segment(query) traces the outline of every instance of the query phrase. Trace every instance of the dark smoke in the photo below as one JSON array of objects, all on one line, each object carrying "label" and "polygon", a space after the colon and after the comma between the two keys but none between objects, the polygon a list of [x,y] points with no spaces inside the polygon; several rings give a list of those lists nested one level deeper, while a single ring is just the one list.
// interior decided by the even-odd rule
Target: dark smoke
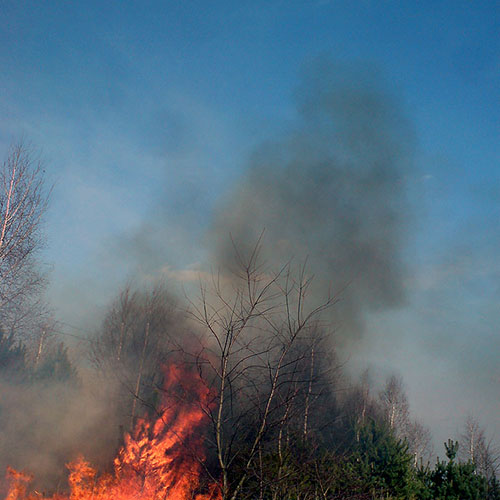
[{"label": "dark smoke", "polygon": [[315,276],[316,284],[331,285],[333,293],[343,290],[335,315],[340,323],[340,338],[356,338],[362,331],[366,311],[399,306],[405,301],[404,282],[406,271],[402,256],[410,210],[406,195],[405,183],[412,161],[412,134],[396,100],[389,96],[376,72],[343,68],[326,61],[316,61],[307,68],[296,94],[298,117],[296,126],[282,138],[262,145],[254,154],[244,178],[225,201],[220,204],[209,237],[219,265],[223,267],[234,258],[234,245],[243,253],[253,248],[261,233],[265,230],[263,249],[266,263],[276,265],[290,258],[299,263],[307,258],[308,268]]}]

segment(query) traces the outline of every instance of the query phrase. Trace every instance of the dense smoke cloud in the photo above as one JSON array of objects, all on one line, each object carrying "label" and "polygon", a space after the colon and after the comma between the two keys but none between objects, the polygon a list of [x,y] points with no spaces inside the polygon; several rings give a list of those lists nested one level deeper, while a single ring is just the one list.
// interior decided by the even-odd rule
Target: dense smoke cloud
[{"label": "dense smoke cloud", "polygon": [[406,270],[402,260],[402,253],[409,216],[409,206],[406,198],[405,183],[412,161],[412,135],[396,101],[389,95],[375,72],[348,69],[323,61],[317,61],[307,68],[297,92],[298,125],[282,138],[262,145],[252,157],[247,173],[231,194],[220,203],[209,237],[219,265],[223,267],[234,258],[234,245],[243,253],[252,248],[264,229],[264,254],[267,264],[276,265],[291,258],[300,263],[305,259],[318,284],[331,285],[333,293],[341,291],[341,302],[334,312],[340,324],[339,334],[343,339],[356,337],[362,331],[364,312],[371,310],[399,306],[405,301],[404,281]]},{"label": "dense smoke cloud", "polygon": [[1,478],[0,483],[0,496],[5,493],[6,483],[3,479],[7,466],[33,473],[36,479],[34,485],[38,490],[64,488],[67,475],[66,463],[80,455],[84,456],[100,467],[105,467],[114,454],[120,438],[119,420],[116,410],[112,404],[116,384],[111,380],[97,382],[94,377],[87,376],[81,369],[80,382],[46,380],[42,381],[14,381],[0,374],[0,393],[2,397],[0,408],[0,442],[1,446],[0,461]]}]

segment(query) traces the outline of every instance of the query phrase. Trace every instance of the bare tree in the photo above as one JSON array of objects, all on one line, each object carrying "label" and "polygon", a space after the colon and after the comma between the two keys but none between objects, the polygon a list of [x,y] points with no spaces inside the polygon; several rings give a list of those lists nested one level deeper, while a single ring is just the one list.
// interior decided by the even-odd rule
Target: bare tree
[{"label": "bare tree", "polygon": [[37,255],[43,244],[41,230],[42,218],[46,210],[50,193],[45,187],[44,174],[40,161],[36,160],[32,151],[22,143],[12,147],[0,170],[0,324],[12,331],[20,329],[34,311],[39,312],[40,300],[40,293],[45,283],[45,277],[37,261]]},{"label": "bare tree", "polygon": [[404,389],[402,379],[394,375],[390,375],[387,379],[384,388],[379,395],[385,417],[390,428],[400,437],[405,435],[409,422],[409,404]]},{"label": "bare tree", "polygon": [[491,438],[487,439],[485,431],[480,425],[477,419],[468,414],[465,421],[463,431],[460,437],[459,458],[463,461],[471,461],[475,466],[477,471],[489,479],[496,476],[498,472],[500,464],[500,451]]},{"label": "bare tree", "polygon": [[361,427],[365,425],[368,415],[372,416],[375,412],[374,403],[371,393],[371,389],[372,383],[370,371],[367,368],[361,375],[359,382],[356,386],[352,388],[348,397],[348,406],[351,406],[347,412],[352,418],[354,416],[356,433],[356,441],[359,442],[360,438],[360,433]]},{"label": "bare tree", "polygon": [[432,455],[432,436],[429,429],[416,420],[413,420],[407,425],[404,437],[408,443],[409,451],[413,456],[414,461],[413,462],[416,467],[419,462],[429,461]]},{"label": "bare tree", "polygon": [[395,375],[391,375],[386,379],[386,383],[383,389],[379,394],[379,398],[382,408],[384,417],[387,423],[394,433],[396,437],[407,442],[408,446],[408,451],[414,456],[414,465],[417,465],[419,460],[426,460],[430,459],[432,451],[432,437],[429,429],[416,420],[410,420],[410,409],[402,378]]},{"label": "bare tree", "polygon": [[235,250],[240,269],[230,278],[214,275],[210,286],[202,285],[199,300],[191,303],[191,315],[202,328],[198,350],[192,354],[199,371],[208,388],[213,391],[213,399],[204,409],[209,416],[212,424],[213,444],[221,477],[223,500],[241,498],[243,486],[253,471],[258,471],[266,438],[273,433],[278,433],[278,447],[281,442],[284,421],[290,418],[294,410],[292,403],[301,395],[303,413],[299,430],[307,438],[311,407],[314,398],[313,383],[315,370],[314,349],[315,341],[311,342],[320,327],[320,313],[336,301],[332,298],[309,310],[306,309],[306,298],[311,281],[302,269],[295,280],[289,264],[273,275],[263,268],[259,260],[260,241],[245,259]]},{"label": "bare tree", "polygon": [[472,415],[468,415],[464,423],[464,429],[459,441],[460,444],[459,449],[459,458],[464,461],[470,461],[476,464],[478,460],[479,449],[483,444],[485,439],[484,430],[480,427],[479,423]]},{"label": "bare tree", "polygon": [[163,283],[158,283],[151,290],[141,291],[134,290],[129,284],[125,287],[111,306],[100,329],[94,335],[90,354],[91,360],[102,376],[111,378],[116,382],[117,390],[115,402],[119,408],[119,412],[129,417],[129,426],[132,427],[138,412],[138,403],[148,403],[161,381],[161,366],[167,355],[174,347],[173,332],[178,335],[185,321],[178,311],[174,299],[167,291]]}]

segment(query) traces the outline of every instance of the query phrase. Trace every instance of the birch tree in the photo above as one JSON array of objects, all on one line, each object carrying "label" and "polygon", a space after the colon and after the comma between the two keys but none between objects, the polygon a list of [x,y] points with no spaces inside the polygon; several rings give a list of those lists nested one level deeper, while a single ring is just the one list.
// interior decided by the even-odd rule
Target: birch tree
[{"label": "birch tree", "polygon": [[498,472],[500,464],[500,450],[495,444],[492,438],[487,438],[484,428],[482,428],[478,420],[471,415],[468,415],[465,420],[462,433],[460,437],[459,458],[464,462],[469,461],[473,463],[479,473],[489,479],[496,476]]},{"label": "birch tree", "polygon": [[42,220],[48,205],[50,190],[46,188],[44,171],[40,162],[29,148],[21,143],[12,147],[0,169],[0,325],[11,331],[21,329],[35,312],[39,312],[41,292],[45,284],[45,277],[37,258],[44,242],[42,232]]},{"label": "birch tree", "polygon": [[180,336],[184,323],[184,317],[178,311],[174,299],[168,292],[163,283],[158,283],[149,290],[135,290],[129,284],[124,288],[109,309],[100,328],[95,333],[90,346],[90,359],[104,378],[110,378],[117,382],[116,404],[120,407],[120,412],[129,416],[128,428],[133,427],[134,421],[139,412],[139,406],[143,403],[151,403],[150,399],[154,399],[161,376],[161,366],[168,354],[174,347],[174,333]]},{"label": "birch tree", "polygon": [[404,389],[402,379],[394,375],[390,375],[386,380],[386,383],[379,395],[380,400],[386,421],[389,426],[395,433],[399,437],[405,436],[409,422],[409,404]]}]

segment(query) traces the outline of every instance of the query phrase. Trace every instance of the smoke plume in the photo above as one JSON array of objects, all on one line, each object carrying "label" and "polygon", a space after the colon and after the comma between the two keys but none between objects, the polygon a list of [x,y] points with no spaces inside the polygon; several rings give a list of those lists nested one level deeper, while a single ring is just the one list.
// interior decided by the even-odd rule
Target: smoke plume
[{"label": "smoke plume", "polygon": [[275,265],[292,258],[299,263],[307,259],[307,268],[314,274],[316,283],[331,287],[333,293],[341,292],[339,305],[335,310],[340,339],[355,339],[363,330],[364,316],[367,311],[399,306],[405,301],[404,280],[406,273],[402,255],[410,210],[404,185],[412,162],[412,135],[396,100],[391,97],[375,72],[343,68],[324,61],[316,61],[307,68],[296,94],[297,124],[281,138],[263,144],[253,155],[244,178],[218,207],[209,238],[218,264],[223,267],[234,258],[235,245],[243,254],[253,248],[260,235],[264,230],[264,258],[267,264]]},{"label": "smoke plume", "polygon": [[[404,280],[407,272],[402,255],[410,212],[406,194],[406,180],[412,165],[412,136],[399,106],[375,72],[347,69],[321,60],[308,65],[296,93],[297,114],[295,125],[279,138],[264,143],[254,152],[240,181],[217,205],[207,237],[210,263],[227,270],[235,258],[235,245],[241,255],[252,250],[264,229],[262,256],[268,268],[278,268],[291,259],[300,264],[306,259],[308,271],[314,274],[318,297],[322,297],[326,288],[340,294],[340,301],[333,311],[339,339],[349,343],[363,332],[364,317],[368,311],[400,306],[405,300]],[[12,386],[0,380],[0,389],[10,412],[4,415],[0,439],[10,452],[1,454],[0,466],[8,464],[37,472],[51,486],[57,483],[63,462],[78,450],[95,462],[104,461],[113,451],[120,433],[118,423],[123,415],[108,406],[109,394],[119,392],[112,380],[95,384],[87,378],[82,385],[73,387],[57,384],[46,386]],[[158,210],[162,215],[148,220],[149,233],[143,231],[131,240],[119,242],[129,267],[158,274],[165,265],[165,229],[164,210]]]}]

